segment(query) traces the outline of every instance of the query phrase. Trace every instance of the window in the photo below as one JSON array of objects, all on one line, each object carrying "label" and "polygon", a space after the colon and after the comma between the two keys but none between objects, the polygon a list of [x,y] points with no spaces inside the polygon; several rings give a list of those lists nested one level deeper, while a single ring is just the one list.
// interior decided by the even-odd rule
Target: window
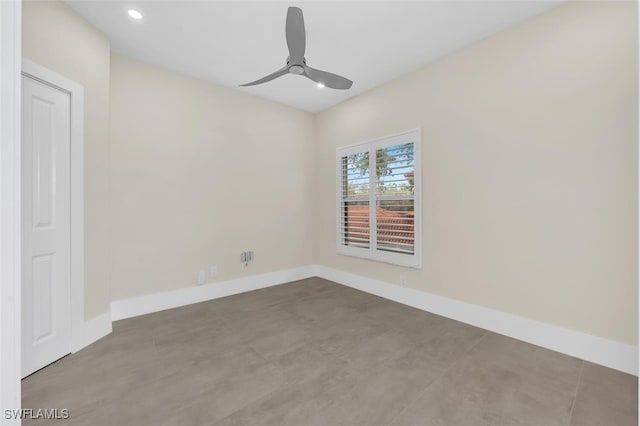
[{"label": "window", "polygon": [[420,183],[419,150],[420,134],[419,129],[378,139],[358,145],[337,149],[337,158],[338,188],[337,195],[337,253],[360,257],[406,266],[421,268],[420,243]]}]

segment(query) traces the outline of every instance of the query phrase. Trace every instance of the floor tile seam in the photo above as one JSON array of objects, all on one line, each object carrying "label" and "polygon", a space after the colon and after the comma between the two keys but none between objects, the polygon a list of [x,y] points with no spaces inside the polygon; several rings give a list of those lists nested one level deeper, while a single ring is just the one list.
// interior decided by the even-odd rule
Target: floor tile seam
[{"label": "floor tile seam", "polygon": [[[278,393],[291,387],[301,387],[306,385],[318,379],[318,377],[312,377],[299,382],[291,383],[285,381],[273,389],[253,399],[248,403],[234,411],[219,419],[211,426],[219,425],[223,420],[228,418],[246,409],[251,405],[261,400],[267,399],[274,395],[277,395]],[[280,368],[272,361],[268,361],[269,364],[276,368],[277,371],[281,372]],[[337,371],[344,371],[344,368],[341,368]]]},{"label": "floor tile seam", "polygon": [[272,367],[281,374],[281,371],[279,367],[278,367],[276,363],[277,359],[271,360],[267,359],[263,354],[261,354],[259,350],[255,348],[250,343],[245,347],[249,350],[258,356],[264,363],[264,365],[268,365]]},{"label": "floor tile seam", "polygon": [[388,424],[388,426],[393,426],[400,417],[407,411],[417,403],[428,390],[446,374],[453,365],[458,363],[461,360],[455,360],[450,366],[446,368],[436,377],[421,390],[413,400],[404,407],[398,414],[394,416]]},{"label": "floor tile seam", "polygon": [[[286,356],[305,347],[311,347],[315,344],[326,341],[335,337],[339,332],[338,330],[327,335],[321,335],[312,339],[281,354],[280,353],[279,359]],[[340,358],[330,354],[328,356],[330,358]],[[272,360],[266,360],[270,362],[274,362],[277,360]],[[258,350],[251,346],[256,352]]]},{"label": "floor tile seam", "polygon": [[399,418],[415,404],[430,388],[450,371],[455,366],[464,362],[466,362],[465,355],[468,355],[471,351],[474,348],[490,333],[487,331],[471,346],[462,356],[455,360],[447,367],[436,377],[428,384],[425,387],[419,394],[396,415],[391,420],[388,424],[388,426],[393,426]]},{"label": "floor tile seam", "polygon": [[582,361],[580,370],[572,402],[569,415],[568,417],[568,421],[567,425],[570,426],[572,421],[572,417],[575,406],[577,399],[578,394],[581,381],[584,368],[585,362],[584,360],[580,360]]},{"label": "floor tile seam", "polygon": [[157,345],[156,338],[154,335],[151,340],[152,340],[152,342],[155,354],[157,359],[160,360],[163,358],[162,355],[161,355]]}]

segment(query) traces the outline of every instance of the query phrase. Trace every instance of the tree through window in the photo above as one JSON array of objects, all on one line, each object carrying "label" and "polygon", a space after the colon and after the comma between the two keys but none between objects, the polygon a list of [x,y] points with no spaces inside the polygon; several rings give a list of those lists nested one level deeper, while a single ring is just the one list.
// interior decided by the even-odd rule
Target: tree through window
[{"label": "tree through window", "polygon": [[420,267],[419,246],[419,203],[417,202],[419,193],[419,133],[418,130],[376,140],[355,146],[338,150],[339,195],[338,200],[338,253],[362,257],[415,267]]}]

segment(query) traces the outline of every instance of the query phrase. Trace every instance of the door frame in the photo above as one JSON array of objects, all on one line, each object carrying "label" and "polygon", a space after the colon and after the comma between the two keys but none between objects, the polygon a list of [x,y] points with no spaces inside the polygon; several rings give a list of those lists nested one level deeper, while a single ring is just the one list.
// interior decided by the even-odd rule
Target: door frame
[{"label": "door frame", "polygon": [[[3,409],[19,409],[21,405],[21,236],[21,161],[20,157],[21,99],[21,1],[0,1],[0,190],[0,377],[0,405]],[[20,425],[20,419],[15,417],[7,419],[3,412],[0,421],[1,425]]]},{"label": "door frame", "polygon": [[84,163],[83,159],[84,131],[84,88],[79,84],[23,57],[22,62],[22,76],[30,78],[70,95],[70,214],[71,218],[70,229],[70,276],[71,298],[71,352],[75,352],[84,346]]}]

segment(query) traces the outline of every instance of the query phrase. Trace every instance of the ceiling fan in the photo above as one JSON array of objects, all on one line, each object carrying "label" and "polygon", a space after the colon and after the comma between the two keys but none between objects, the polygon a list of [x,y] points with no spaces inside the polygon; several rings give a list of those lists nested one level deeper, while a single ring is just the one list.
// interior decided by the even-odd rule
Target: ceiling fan
[{"label": "ceiling fan", "polygon": [[349,89],[354,83],[350,80],[341,76],[309,67],[304,56],[306,44],[306,38],[303,14],[301,9],[296,7],[289,7],[286,20],[286,38],[289,51],[289,55],[285,66],[277,71],[253,82],[241,85],[242,86],[250,86],[264,83],[289,73],[297,75],[302,75],[321,85],[335,89]]}]

